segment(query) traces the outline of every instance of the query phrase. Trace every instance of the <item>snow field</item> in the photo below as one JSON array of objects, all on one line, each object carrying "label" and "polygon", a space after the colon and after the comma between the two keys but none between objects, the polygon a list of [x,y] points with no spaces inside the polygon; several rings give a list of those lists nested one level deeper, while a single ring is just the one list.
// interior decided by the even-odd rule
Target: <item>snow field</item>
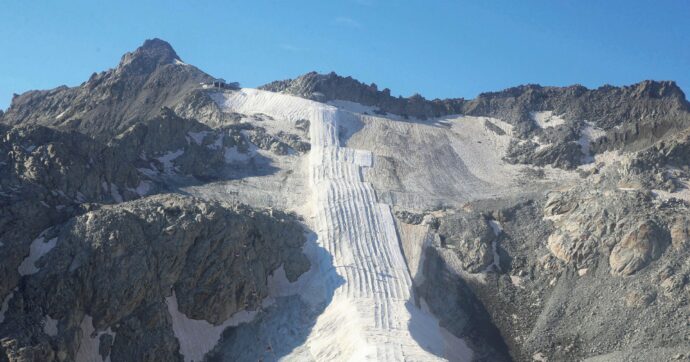
[{"label": "snow field", "polygon": [[[390,206],[379,202],[372,185],[363,180],[363,169],[373,166],[373,156],[370,151],[341,147],[338,136],[338,121],[343,112],[332,106],[286,95],[250,89],[235,92],[215,94],[215,101],[227,110],[248,115],[260,113],[289,124],[295,124],[298,120],[307,119],[310,123],[311,150],[308,163],[312,221],[311,226],[317,237],[317,242],[332,258],[330,267],[341,277],[341,281],[327,279],[312,283],[328,283],[335,290],[331,299],[316,321],[304,345],[315,360],[358,361],[368,360],[387,361],[422,361],[443,360],[441,356],[453,360],[468,360],[472,353],[462,341],[442,330],[432,315],[416,307],[411,300],[412,281],[400,247]],[[308,302],[318,295],[307,284],[298,282],[295,286],[300,296]],[[324,267],[323,260],[311,260],[316,267]]]}]

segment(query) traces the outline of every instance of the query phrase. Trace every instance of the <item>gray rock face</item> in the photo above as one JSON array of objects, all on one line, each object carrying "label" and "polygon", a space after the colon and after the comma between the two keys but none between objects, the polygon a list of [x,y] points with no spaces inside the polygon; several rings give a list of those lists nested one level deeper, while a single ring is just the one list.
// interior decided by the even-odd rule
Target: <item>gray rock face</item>
[{"label": "gray rock face", "polygon": [[[35,360],[36,347],[43,351],[46,345],[36,343],[35,337],[49,342],[54,357],[61,353],[73,360],[80,339],[75,332],[85,315],[91,316],[97,332],[111,328],[115,335],[111,350],[112,360],[161,360],[163,355],[178,361],[176,341],[171,334],[171,324],[163,299],[175,291],[181,312],[193,319],[204,319],[216,324],[225,320],[238,310],[254,309],[267,294],[267,277],[273,271],[283,264],[288,279],[293,281],[310,266],[300,249],[305,240],[303,228],[288,215],[273,211],[272,216],[241,206],[229,208],[187,197],[163,195],[106,207],[72,219],[51,233],[57,236],[57,246],[40,263],[40,270],[35,274],[25,277],[10,302],[6,321],[0,327],[4,352],[12,360]],[[58,321],[58,331],[55,337],[32,331],[45,314]]]},{"label": "gray rock face", "polygon": [[98,74],[94,73],[89,80],[77,87],[69,88],[64,86],[46,91],[30,91],[14,98],[9,108],[0,121],[8,125],[25,124],[36,124],[78,131],[102,139],[106,139],[119,133],[139,121],[155,117],[158,113],[161,107],[175,105],[188,95],[191,90],[198,87],[200,82],[209,82],[213,78],[194,67],[183,63],[168,43],[158,39],[147,40],[140,48],[133,52],[125,54],[116,68]]},{"label": "gray rock face", "polygon": [[319,74],[315,72],[311,72],[297,78],[273,82],[259,88],[276,92],[283,92],[323,102],[333,100],[346,100],[370,106],[378,107],[381,113],[391,113],[425,119],[431,117],[438,117],[449,114],[460,114],[464,103],[464,99],[437,100],[428,101],[420,95],[414,95],[408,98],[393,97],[387,88],[379,91],[376,84],[367,85],[356,80],[351,77],[342,77],[333,72],[326,74]]}]

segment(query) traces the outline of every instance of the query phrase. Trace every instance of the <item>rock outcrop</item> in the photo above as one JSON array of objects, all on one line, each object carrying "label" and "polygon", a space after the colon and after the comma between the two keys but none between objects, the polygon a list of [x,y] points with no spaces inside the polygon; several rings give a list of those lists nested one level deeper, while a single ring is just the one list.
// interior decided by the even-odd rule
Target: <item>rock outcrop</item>
[{"label": "rock outcrop", "polygon": [[133,52],[125,54],[116,68],[93,75],[87,81],[76,87],[71,88],[64,86],[45,91],[32,91],[16,96],[0,121],[8,125],[25,124],[36,124],[70,130],[76,130],[94,137],[105,139],[112,137],[136,123],[156,116],[162,107],[173,107],[184,99],[192,89],[198,88],[200,82],[210,82],[213,78],[194,67],[183,63],[169,44],[159,39],[148,40],[139,48]]},{"label": "rock outcrop", "polygon": [[[89,337],[86,330],[107,331],[97,344],[111,346],[105,350],[114,360],[181,359],[164,300],[174,292],[177,298],[180,312],[193,319],[203,319],[218,325],[238,311],[255,309],[267,294],[267,277],[282,265],[289,280],[294,280],[309,268],[309,262],[300,250],[305,240],[303,228],[288,215],[276,212],[271,215],[240,206],[227,207],[193,198],[170,195],[162,195],[105,207],[86,213],[48,231],[45,237],[57,239],[54,248],[38,261],[38,272],[25,276],[9,301],[9,307],[5,322],[0,325],[1,344],[4,355],[12,361],[29,360],[73,360]],[[47,331],[44,323],[57,324]]]}]

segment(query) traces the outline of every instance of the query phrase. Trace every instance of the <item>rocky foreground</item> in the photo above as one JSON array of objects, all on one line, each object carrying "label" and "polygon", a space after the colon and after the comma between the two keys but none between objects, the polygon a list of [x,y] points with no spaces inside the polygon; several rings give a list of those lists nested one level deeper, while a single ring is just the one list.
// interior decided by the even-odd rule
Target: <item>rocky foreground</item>
[{"label": "rocky foreground", "polygon": [[[183,62],[167,42],[155,39],[123,57],[116,68],[96,74],[78,87],[29,92],[16,96],[0,118],[0,361],[72,361],[311,360],[356,358],[362,350],[333,342],[359,338],[357,326],[340,326],[349,314],[342,307],[360,284],[382,286],[369,296],[390,314],[372,319],[368,331],[387,331],[364,339],[374,347],[363,359],[414,360],[408,351],[441,359],[552,361],[690,360],[690,104],[674,82],[645,81],[631,86],[597,88],[523,86],[481,95],[475,99],[427,100],[420,96],[393,97],[389,91],[334,74],[311,74],[262,86],[266,92],[213,88],[209,74]],[[324,145],[314,142],[319,119],[294,104],[314,104],[338,111],[338,122],[328,131],[340,146],[370,155],[371,163],[353,169],[344,153],[321,175],[330,177],[336,197],[319,201],[313,159]],[[354,277],[328,240],[356,246],[381,245],[382,237],[392,240],[389,252],[404,259],[391,265],[356,250],[352,263],[368,269]],[[397,348],[388,330],[405,315],[422,316],[444,335],[441,345],[401,323]],[[363,204],[391,211],[391,229],[378,234],[382,216],[366,218]],[[395,302],[381,297],[389,278],[406,281]],[[349,189],[362,191],[351,203],[337,203]],[[256,95],[282,93],[271,104]],[[318,219],[319,205],[335,205],[321,211],[334,220]],[[387,277],[385,265],[398,274]]]}]

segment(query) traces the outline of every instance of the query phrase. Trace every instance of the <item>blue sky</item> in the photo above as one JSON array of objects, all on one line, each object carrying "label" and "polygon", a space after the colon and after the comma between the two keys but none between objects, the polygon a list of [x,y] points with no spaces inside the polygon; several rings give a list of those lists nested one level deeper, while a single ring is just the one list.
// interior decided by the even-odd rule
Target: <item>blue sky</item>
[{"label": "blue sky", "polygon": [[592,88],[604,84],[625,85],[645,79],[676,80],[685,91],[690,90],[690,1],[678,0],[478,1],[395,1],[373,0],[313,1],[217,1],[205,0],[71,1],[7,0],[0,5],[0,109],[7,108],[13,93],[82,83],[91,73],[116,66],[122,54],[139,46],[145,38],[159,37],[170,42],[183,60],[213,75],[240,82],[245,86],[256,86],[274,80],[294,77],[312,70],[350,75],[362,81],[390,88],[393,94],[406,96],[419,92],[429,98],[462,97],[471,98],[483,91],[498,90],[520,84],[566,85],[578,83]]}]

